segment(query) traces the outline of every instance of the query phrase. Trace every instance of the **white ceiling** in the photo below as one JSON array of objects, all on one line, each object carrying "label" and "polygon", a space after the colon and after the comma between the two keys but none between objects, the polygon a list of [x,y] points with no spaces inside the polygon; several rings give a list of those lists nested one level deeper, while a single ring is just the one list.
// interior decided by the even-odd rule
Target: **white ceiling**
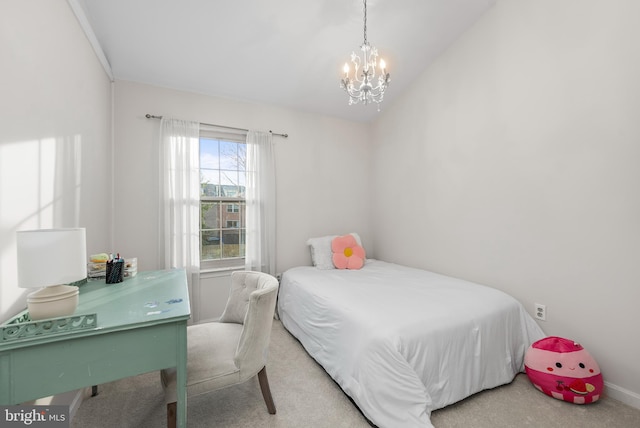
[{"label": "white ceiling", "polygon": [[[343,65],[363,41],[363,4],[361,0],[226,0],[76,0],[84,11],[112,70],[115,79],[136,81],[210,95],[235,98],[361,121],[370,121],[378,114],[376,105],[348,105],[347,96],[339,86]],[[381,109],[408,88],[412,81],[450,44],[479,18],[497,0],[368,0],[367,5],[367,38],[386,62],[392,78]]]}]

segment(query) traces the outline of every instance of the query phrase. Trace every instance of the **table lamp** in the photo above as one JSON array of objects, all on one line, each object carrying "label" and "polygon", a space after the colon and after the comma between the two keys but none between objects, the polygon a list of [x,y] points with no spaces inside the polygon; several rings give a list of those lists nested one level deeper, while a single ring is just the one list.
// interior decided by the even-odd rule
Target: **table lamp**
[{"label": "table lamp", "polygon": [[48,229],[24,231],[18,231],[16,235],[17,242],[18,286],[22,288],[42,288],[29,294],[27,298],[29,316],[31,320],[37,320],[68,316],[74,313],[78,303],[78,287],[69,284],[87,278],[86,233],[84,228],[71,228],[67,229]]}]

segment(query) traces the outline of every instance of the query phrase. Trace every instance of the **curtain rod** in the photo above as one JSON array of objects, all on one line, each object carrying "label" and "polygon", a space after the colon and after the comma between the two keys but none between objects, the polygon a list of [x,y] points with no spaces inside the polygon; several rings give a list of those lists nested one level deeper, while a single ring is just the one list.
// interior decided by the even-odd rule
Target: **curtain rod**
[{"label": "curtain rod", "polygon": [[[200,122],[201,125],[211,126],[216,127],[236,130],[245,131],[249,131],[248,129],[219,125],[212,124]],[[163,116],[152,115],[150,114],[146,114],[145,117],[149,119],[162,119]],[[284,138],[288,138],[288,134],[276,133],[272,132],[274,131],[269,130],[269,134],[270,133],[275,136],[279,136]]]}]

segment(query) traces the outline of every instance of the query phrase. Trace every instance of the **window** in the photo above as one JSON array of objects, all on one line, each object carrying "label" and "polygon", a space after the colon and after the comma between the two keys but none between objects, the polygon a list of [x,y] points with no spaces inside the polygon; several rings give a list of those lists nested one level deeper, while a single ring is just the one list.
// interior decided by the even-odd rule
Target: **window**
[{"label": "window", "polygon": [[201,252],[201,268],[235,267],[244,265],[246,232],[245,213],[246,150],[245,135],[225,134],[201,130],[200,139],[200,174],[201,190],[200,203],[201,223],[200,230]]}]

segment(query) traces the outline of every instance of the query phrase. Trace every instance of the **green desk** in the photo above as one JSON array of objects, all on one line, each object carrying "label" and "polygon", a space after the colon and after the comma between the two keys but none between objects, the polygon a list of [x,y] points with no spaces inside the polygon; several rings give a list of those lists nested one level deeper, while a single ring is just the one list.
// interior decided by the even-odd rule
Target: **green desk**
[{"label": "green desk", "polygon": [[186,329],[190,311],[187,282],[185,271],[180,269],[137,273],[136,277],[130,278],[121,283],[108,285],[101,281],[91,281],[80,287],[79,304],[74,315],[97,314],[96,323],[86,328],[71,331],[37,335],[0,341],[0,405],[11,405],[144,373],[171,367],[177,367],[177,427],[186,427],[186,360],[187,348]]}]

